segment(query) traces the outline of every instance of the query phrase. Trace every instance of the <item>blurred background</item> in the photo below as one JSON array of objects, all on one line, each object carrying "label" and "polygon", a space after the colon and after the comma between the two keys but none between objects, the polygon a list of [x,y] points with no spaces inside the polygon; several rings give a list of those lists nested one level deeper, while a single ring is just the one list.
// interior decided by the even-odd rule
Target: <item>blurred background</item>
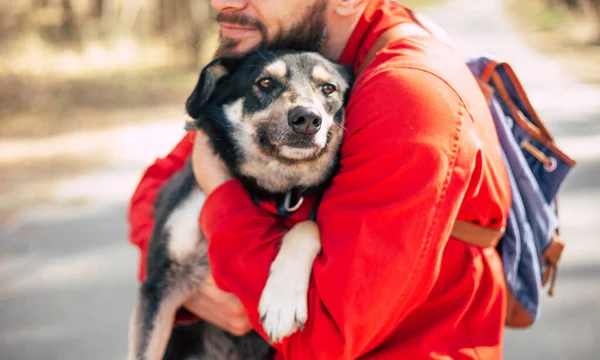
[{"label": "blurred background", "polygon": [[[125,358],[128,320],[136,288],[137,250],[127,243],[126,205],[142,172],[156,157],[163,156],[183,136],[184,102],[195,83],[198,71],[212,56],[218,35],[208,0],[0,0],[0,360],[58,359],[84,359],[96,360]],[[558,145],[579,163],[566,182],[560,197],[562,235],[567,244],[561,263],[555,297],[544,299],[542,318],[533,328],[525,331],[506,330],[505,359],[597,359],[600,352],[600,112],[600,0],[412,0],[402,2],[430,17],[447,31],[461,54],[486,54],[510,61],[540,114],[558,140]]]}]

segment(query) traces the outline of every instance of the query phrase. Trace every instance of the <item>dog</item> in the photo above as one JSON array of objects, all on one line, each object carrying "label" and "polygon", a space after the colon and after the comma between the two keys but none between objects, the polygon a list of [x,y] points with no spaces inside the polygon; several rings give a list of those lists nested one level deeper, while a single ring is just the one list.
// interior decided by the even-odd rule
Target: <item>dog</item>
[{"label": "dog", "polygon": [[[187,130],[200,130],[207,134],[213,149],[223,160],[231,172],[255,200],[270,199],[275,201],[284,216],[292,213],[300,206],[304,196],[323,194],[339,166],[339,151],[343,136],[346,103],[354,78],[352,67],[334,63],[315,53],[286,50],[257,50],[244,57],[215,59],[202,70],[195,88],[186,102],[186,112],[193,120],[186,125]],[[141,284],[130,324],[128,360],[156,360],[168,358],[231,359],[264,359],[272,350],[271,345],[255,332],[237,338],[205,322],[198,323],[185,335],[185,327],[172,328],[176,312],[208,274],[207,244],[196,221],[205,198],[194,177],[190,160],[186,165],[163,186],[155,203],[155,226],[149,245],[147,263],[147,279]],[[302,328],[307,317],[306,296],[313,261],[321,249],[319,231],[315,222],[308,220],[296,225],[284,236],[260,300],[259,309],[263,328],[274,343]]]}]

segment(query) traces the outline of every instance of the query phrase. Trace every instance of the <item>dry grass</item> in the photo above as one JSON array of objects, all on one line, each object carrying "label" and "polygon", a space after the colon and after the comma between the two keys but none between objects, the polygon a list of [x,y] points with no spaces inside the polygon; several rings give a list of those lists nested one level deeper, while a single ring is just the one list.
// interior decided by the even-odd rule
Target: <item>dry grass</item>
[{"label": "dry grass", "polygon": [[433,6],[438,5],[447,0],[399,0],[395,2],[397,2],[409,8],[417,10],[422,9]]},{"label": "dry grass", "polygon": [[[92,129],[115,125],[125,121],[133,123],[145,120],[141,115],[149,109],[170,106],[179,106],[183,109],[183,105],[196,80],[197,73],[191,70],[167,68],[143,71],[116,71],[112,73],[80,78],[4,74],[0,76],[0,81],[4,86],[0,87],[0,138],[21,137],[44,136],[85,129]],[[141,109],[140,116],[133,116],[124,120],[122,114],[131,113],[131,109]]]},{"label": "dry grass", "polygon": [[110,43],[90,43],[79,49],[53,47],[35,39],[26,38],[14,43],[0,55],[0,111],[0,137],[29,137],[98,128],[118,124],[124,121],[135,122],[144,121],[143,116],[135,116],[124,120],[120,113],[134,109],[145,110],[170,106],[183,107],[185,100],[193,88],[200,65],[208,60],[214,48],[216,36],[207,41],[205,56],[199,58],[198,64],[180,61],[181,57],[158,39],[153,42],[143,44],[124,39]]}]

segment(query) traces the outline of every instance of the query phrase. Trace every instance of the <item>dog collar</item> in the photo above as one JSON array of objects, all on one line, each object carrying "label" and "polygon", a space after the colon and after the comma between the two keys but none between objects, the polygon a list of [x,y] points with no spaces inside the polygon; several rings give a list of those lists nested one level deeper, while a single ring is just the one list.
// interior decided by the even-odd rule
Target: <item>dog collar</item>
[{"label": "dog collar", "polygon": [[282,201],[277,201],[276,205],[276,209],[279,215],[285,218],[290,216],[298,210],[304,202],[304,198],[301,191],[297,189],[292,189],[286,193]]},{"label": "dog collar", "polygon": [[[281,218],[287,218],[291,216],[303,205],[304,201],[304,197],[302,191],[298,189],[293,189],[286,193],[281,200],[274,200],[274,209]],[[318,196],[312,208],[308,220],[316,221],[316,214],[321,200],[321,196]],[[258,206],[260,206],[260,202],[257,197],[253,197],[253,202]]]},{"label": "dog collar", "polygon": [[302,204],[304,200],[304,198],[301,194],[297,194],[300,196],[296,196],[293,198],[297,198],[295,205],[292,205],[292,192],[294,191],[290,191],[288,192],[287,192],[284,198],[283,204],[284,208],[287,212],[294,212],[298,210]]}]

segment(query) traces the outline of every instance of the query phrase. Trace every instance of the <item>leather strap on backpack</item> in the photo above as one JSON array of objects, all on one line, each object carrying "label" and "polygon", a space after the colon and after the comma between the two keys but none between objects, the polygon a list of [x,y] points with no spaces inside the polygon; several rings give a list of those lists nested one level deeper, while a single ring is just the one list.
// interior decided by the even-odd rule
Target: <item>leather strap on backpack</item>
[{"label": "leather strap on backpack", "polygon": [[451,233],[451,237],[479,247],[495,247],[498,243],[504,234],[504,228],[492,228],[478,225],[472,222],[467,221],[457,220],[454,225]]},{"label": "leather strap on backpack", "polygon": [[374,59],[377,53],[378,52],[392,42],[409,36],[420,35],[429,35],[429,33],[423,28],[415,23],[402,23],[388,29],[381,34],[372,46],[365,58],[357,74],[360,75],[364,70]]}]

